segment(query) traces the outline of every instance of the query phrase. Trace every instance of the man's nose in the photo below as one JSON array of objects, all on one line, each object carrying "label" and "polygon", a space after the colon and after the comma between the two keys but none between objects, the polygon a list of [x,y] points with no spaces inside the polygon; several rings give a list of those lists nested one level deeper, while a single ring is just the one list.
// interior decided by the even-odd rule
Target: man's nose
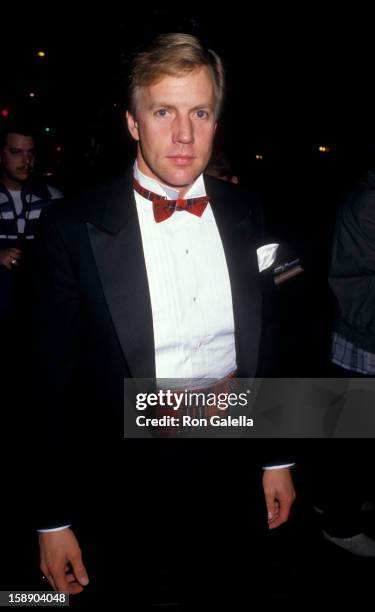
[{"label": "man's nose", "polygon": [[24,165],[31,165],[32,163],[32,159],[33,159],[32,155],[26,152],[22,154],[22,161]]},{"label": "man's nose", "polygon": [[179,117],[175,119],[173,130],[173,142],[178,142],[186,144],[191,144],[194,140],[194,135],[193,126],[191,121],[189,117],[183,118],[184,117]]}]

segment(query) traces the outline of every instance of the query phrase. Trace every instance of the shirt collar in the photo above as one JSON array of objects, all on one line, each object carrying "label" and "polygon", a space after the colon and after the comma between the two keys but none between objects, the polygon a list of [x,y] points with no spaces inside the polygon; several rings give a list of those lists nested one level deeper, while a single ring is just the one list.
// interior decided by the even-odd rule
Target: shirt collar
[{"label": "shirt collar", "polygon": [[[140,171],[136,160],[134,166],[134,178],[140,183],[143,188],[173,200],[178,199],[178,190],[160,183],[156,180],[147,176]],[[198,177],[190,187],[188,191],[185,195],[185,199],[190,198],[195,198],[205,196],[206,192],[202,173]]]}]

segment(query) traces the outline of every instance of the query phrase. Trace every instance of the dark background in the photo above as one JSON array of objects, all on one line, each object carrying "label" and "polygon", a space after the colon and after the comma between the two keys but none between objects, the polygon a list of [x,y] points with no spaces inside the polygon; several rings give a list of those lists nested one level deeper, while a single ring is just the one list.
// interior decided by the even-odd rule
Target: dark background
[{"label": "dark background", "polygon": [[[251,6],[241,7],[235,3],[205,8],[190,3],[186,10],[164,2],[161,9],[135,3],[123,8],[108,2],[97,7],[77,8],[64,4],[3,9],[1,17],[0,112],[7,109],[9,119],[25,118],[36,126],[40,139],[40,172],[67,195],[78,193],[121,171],[134,155],[134,149],[123,127],[124,85],[128,59],[141,43],[159,32],[182,31],[197,34],[224,59],[228,74],[228,93],[217,143],[228,152],[241,183],[261,192],[271,240],[281,242],[280,263],[298,257],[303,262],[304,274],[280,287],[279,294],[283,325],[285,375],[322,376],[329,371],[329,339],[334,309],[327,283],[331,239],[337,208],[359,175],[373,162],[374,124],[374,73],[372,20],[369,9],[337,8],[332,16],[326,7],[304,5],[303,9],[263,3],[262,11]],[[343,592],[343,583],[351,595],[366,595],[373,565],[333,550],[320,539],[320,531],[311,509],[311,481],[304,481],[291,530],[273,534],[271,546],[273,580],[281,567],[294,587],[302,577],[305,594],[329,587],[332,596]],[[21,515],[7,536],[14,546],[6,564],[8,581],[3,588],[34,588],[39,579],[35,539]],[[288,592],[288,582],[280,585],[280,592]],[[40,49],[46,52],[45,59],[35,56]],[[330,147],[327,153],[319,152],[319,146]]]},{"label": "dark background", "polygon": [[[283,174],[290,187],[304,168],[304,184],[315,175],[318,145],[331,146],[331,156],[343,170],[340,179],[344,177],[349,166],[355,174],[364,162],[373,134],[372,39],[368,14],[364,11],[335,14],[332,19],[327,12],[310,11],[306,6],[304,13],[289,8],[276,9],[265,4],[263,11],[233,3],[228,7],[195,8],[194,4],[182,9],[173,4],[157,9],[141,5],[121,9],[112,2],[107,5],[78,12],[59,5],[42,9],[34,6],[12,11],[6,9],[2,16],[0,109],[7,108],[10,116],[28,114],[40,128],[50,126],[51,132],[43,138],[45,147],[62,146],[61,162],[64,179],[68,180],[66,167],[71,164],[79,177],[86,171],[84,153],[88,153],[90,137],[95,137],[100,145],[99,167],[104,173],[121,167],[120,149],[124,79],[129,58],[140,44],[159,32],[182,31],[197,34],[224,58],[228,74],[228,92],[221,139],[230,153],[240,174],[251,180],[259,173],[255,159],[255,153],[263,153],[265,162],[276,172],[275,181]],[[40,50],[47,52],[44,59],[35,55]],[[37,95],[33,100],[27,97],[31,90]],[[79,167],[70,162],[74,157]]]},{"label": "dark background", "polygon": [[[327,9],[305,7],[303,11],[290,7],[275,8],[267,3],[260,9],[234,2],[227,6],[189,4],[187,9],[165,2],[162,9],[145,6],[120,7],[112,3],[88,9],[62,5],[31,6],[17,10],[6,8],[2,15],[0,94],[0,112],[7,109],[9,118],[25,117],[36,127],[40,137],[40,170],[67,195],[84,190],[120,171],[134,156],[134,149],[123,125],[125,80],[129,58],[141,44],[159,32],[184,31],[199,35],[208,47],[215,49],[222,56],[227,68],[227,100],[217,139],[218,147],[226,150],[242,183],[261,191],[271,236],[278,240],[293,243],[301,256],[316,259],[319,249],[322,262],[326,261],[337,206],[356,179],[373,160],[373,109],[374,105],[371,20],[367,10],[341,10],[330,15]],[[46,51],[46,58],[36,57],[39,50]],[[319,146],[329,147],[329,153],[319,152]]]}]

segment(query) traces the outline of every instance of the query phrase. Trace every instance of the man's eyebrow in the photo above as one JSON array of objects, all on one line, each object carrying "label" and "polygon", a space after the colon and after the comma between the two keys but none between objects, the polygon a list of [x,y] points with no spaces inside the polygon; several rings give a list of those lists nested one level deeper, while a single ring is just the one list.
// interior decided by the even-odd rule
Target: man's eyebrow
[{"label": "man's eyebrow", "polygon": [[174,106],[170,104],[166,104],[161,102],[158,102],[150,104],[149,108],[152,110],[156,108],[160,108],[171,109],[175,108]]},{"label": "man's eyebrow", "polygon": [[25,151],[29,153],[35,153],[35,149],[34,147],[30,149],[24,149],[17,147],[12,147],[8,145],[8,147],[12,153],[20,152]]},{"label": "man's eyebrow", "polygon": [[[156,108],[173,109],[177,108],[174,105],[161,103],[151,103],[149,107],[150,110],[154,110]],[[214,106],[209,103],[203,103],[193,107],[189,110],[193,111],[200,110],[213,110]]]},{"label": "man's eyebrow", "polygon": [[213,110],[214,106],[208,103],[206,104],[201,104],[194,107],[190,110]]}]

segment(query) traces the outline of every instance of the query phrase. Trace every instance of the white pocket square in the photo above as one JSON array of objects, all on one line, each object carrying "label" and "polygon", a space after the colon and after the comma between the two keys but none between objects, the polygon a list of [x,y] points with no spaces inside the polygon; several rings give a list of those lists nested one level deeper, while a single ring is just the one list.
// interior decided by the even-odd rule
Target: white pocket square
[{"label": "white pocket square", "polygon": [[272,243],[263,246],[257,249],[258,264],[260,273],[270,267],[275,261],[279,244],[277,243]]}]

